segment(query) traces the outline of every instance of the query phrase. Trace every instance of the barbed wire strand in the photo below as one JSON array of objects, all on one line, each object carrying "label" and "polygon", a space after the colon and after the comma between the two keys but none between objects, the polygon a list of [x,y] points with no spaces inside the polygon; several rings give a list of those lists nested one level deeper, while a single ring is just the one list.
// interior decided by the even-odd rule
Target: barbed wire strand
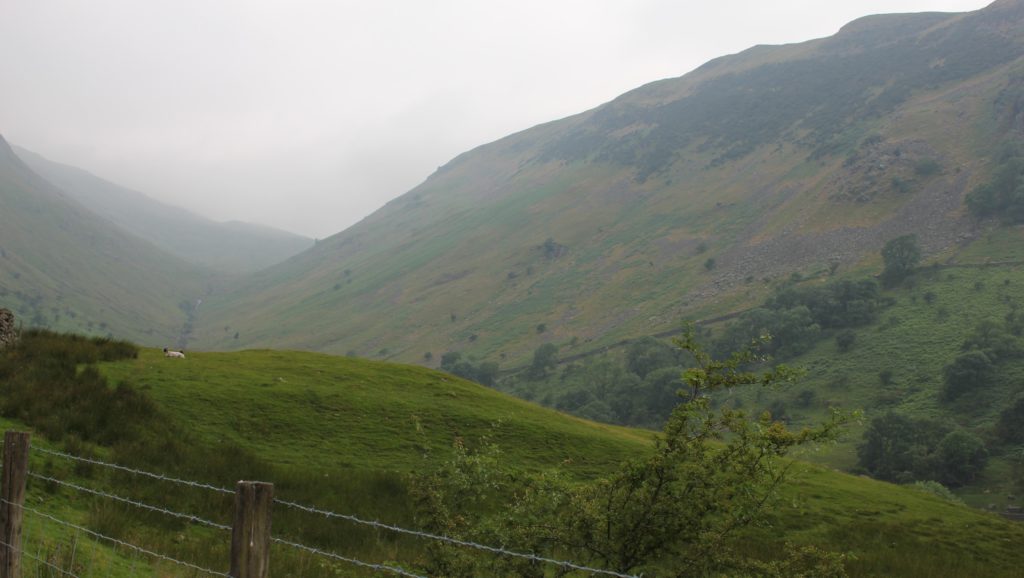
[{"label": "barbed wire strand", "polygon": [[536,555],[531,553],[523,553],[477,543],[470,541],[408,529],[376,521],[365,520],[353,515],[340,514],[292,502],[274,499],[275,503],[307,512],[328,517],[341,519],[355,523],[407,535],[485,551],[495,554],[550,564],[581,571],[620,578],[640,578],[636,575],[628,574],[576,564],[572,562],[554,559]]},{"label": "barbed wire strand", "polygon": [[388,572],[409,578],[428,578],[428,577],[416,574],[399,567],[382,564],[376,564],[350,558],[331,552],[277,538],[272,538],[271,541],[275,543],[291,547],[311,554],[334,559],[354,565],[374,570]]},{"label": "barbed wire strand", "polygon": [[155,506],[106,492],[85,487],[72,483],[29,471],[28,476],[74,489],[81,492],[90,494],[128,504],[143,509],[219,529],[231,531],[231,526],[221,524],[190,514],[186,514]]},{"label": "barbed wire strand", "polygon": [[13,552],[16,551],[20,553],[24,557],[45,565],[54,570],[64,575],[70,576],[74,578],[81,578],[69,570],[65,570],[57,566],[46,560],[37,557],[27,552],[22,548],[16,549],[12,546],[4,541],[0,540],[0,546],[2,546]]},{"label": "barbed wire strand", "polygon": [[[408,529],[376,521],[365,520],[353,515],[341,514],[284,500],[275,500],[276,503],[310,513],[346,520],[354,523],[421,538],[489,552],[495,554],[550,564],[570,569],[619,578],[640,578],[636,575],[623,573],[581,565],[572,562],[539,556],[535,554],[518,552],[465,540]],[[179,479],[89,458],[81,457],[33,446],[32,450],[66,459],[114,469],[163,481],[234,495],[234,491],[199,482]]]},{"label": "barbed wire strand", "polygon": [[32,451],[63,458],[66,459],[113,469],[162,481],[179,484],[191,487],[199,488],[232,495],[236,493],[234,490],[219,487],[204,483],[181,479],[110,463],[98,460],[76,456],[53,450],[37,447],[31,447]]},{"label": "barbed wire strand", "polygon": [[30,507],[14,503],[0,497],[0,502],[21,508],[22,510],[67,527],[78,530],[100,540],[105,540],[112,543],[143,554],[211,575],[232,578],[229,574],[209,569],[162,554],[148,550],[139,546],[102,534],[81,526],[60,519]]}]

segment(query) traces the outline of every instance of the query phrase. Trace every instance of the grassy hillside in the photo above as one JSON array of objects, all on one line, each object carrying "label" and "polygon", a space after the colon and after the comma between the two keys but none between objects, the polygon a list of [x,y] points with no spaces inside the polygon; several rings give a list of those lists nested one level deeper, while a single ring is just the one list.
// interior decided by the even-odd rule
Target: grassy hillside
[{"label": "grassy hillside", "polygon": [[320,468],[415,470],[446,454],[457,436],[471,441],[490,436],[518,465],[536,469],[571,463],[580,476],[593,476],[622,461],[651,438],[645,432],[588,422],[531,404],[445,374],[416,367],[310,353],[278,351],[246,351],[234,353],[190,352],[185,363],[170,363],[158,350],[143,350],[136,360],[103,365],[103,372],[116,382],[126,380],[142,389],[177,421],[190,424],[193,435],[206,442],[230,440],[274,462]]},{"label": "grassy hillside", "polygon": [[152,345],[171,345],[177,341],[194,303],[205,289],[204,282],[210,273],[165,253],[146,241],[124,232],[108,221],[92,213],[33,172],[16,157],[5,141],[0,138],[0,306],[11,308],[25,327],[38,326],[101,335],[112,334]]},{"label": "grassy hillside", "polygon": [[34,171],[93,212],[110,220],[123,229],[188,262],[230,273],[252,272],[280,262],[314,245],[311,239],[269,227],[240,222],[215,222],[180,208],[159,202],[140,193],[104,180],[78,168],[54,162],[25,149],[14,147],[16,154]]},{"label": "grassy hillside", "polygon": [[[474,448],[484,435],[500,446],[499,462],[513,470],[562,471],[581,482],[612,472],[621,460],[651,452],[650,433],[594,424],[559,414],[430,370],[319,354],[263,351],[193,354],[184,360],[167,359],[153,349],[134,353],[122,345],[59,340],[43,335],[30,337],[35,354],[0,358],[0,375],[5,376],[0,402],[5,416],[20,415],[38,426],[35,444],[123,463],[228,487],[239,477],[275,481],[277,497],[403,525],[415,525],[407,483],[409,474],[431,471],[452,458],[451,444],[457,439]],[[1024,527],[921,492],[835,472],[798,461],[766,526],[743,531],[734,544],[740,554],[776,559],[787,541],[853,554],[847,565],[851,576],[1014,576],[1024,559],[1017,545],[1024,536]],[[33,507],[150,548],[214,568],[222,567],[226,550],[222,534],[163,519],[33,480],[28,491]],[[274,533],[368,560],[391,560],[414,566],[425,551],[421,542],[376,532],[362,532],[346,524],[275,507]],[[32,470],[220,521],[230,517],[230,501],[214,494],[147,482],[36,455]],[[275,548],[274,576],[362,575],[346,565],[320,564]],[[79,362],[98,361],[101,374],[122,383],[117,389],[94,389],[96,374],[59,363],[37,363],[52,354]],[[146,562],[101,548],[112,577]],[[61,398],[48,395],[66,387],[78,387],[76,411],[44,409]],[[30,380],[70,370],[82,386],[68,386],[69,380],[46,378],[34,387]],[[31,537],[56,540],[57,528],[36,523]],[[160,575],[184,575],[182,569],[162,563]],[[20,397],[28,386],[37,392],[32,398]],[[4,426],[20,425],[8,416]],[[82,419],[95,424],[82,430]]]},{"label": "grassy hillside", "polygon": [[510,365],[525,362],[537,346],[549,341],[582,350],[673,328],[681,317],[699,318],[739,309],[762,298],[771,280],[839,268],[841,274],[872,258],[888,238],[916,232],[927,254],[950,252],[976,232],[963,207],[963,196],[990,173],[989,159],[997,144],[1014,132],[1012,98],[1022,71],[1022,11],[1019,2],[1000,2],[976,13],[879,16],[853,22],[834,37],[790,46],[757,48],[712,62],[687,75],[646,85],[594,110],[527,130],[458,156],[417,187],[358,224],[288,262],[258,274],[227,294],[209,300],[199,321],[195,345],[202,348],[287,347],[436,364],[445,351],[458,351]]},{"label": "grassy hillside", "polygon": [[[991,458],[980,478],[957,492],[976,507],[1016,505],[1021,481],[1016,444],[1000,440],[995,431],[1002,412],[1013,406],[1023,393],[1024,362],[1012,356],[998,360],[991,384],[967,384],[967,393],[953,400],[944,398],[945,370],[963,351],[962,344],[984,321],[999,329],[1017,312],[1024,301],[1024,264],[1019,260],[1024,248],[1022,228],[993,228],[944,265],[924,266],[907,285],[884,293],[893,303],[880,312],[875,322],[853,330],[854,342],[847,350],[839,346],[831,332],[810,351],[787,361],[808,368],[808,377],[798,390],[777,394],[770,392],[741,392],[721,402],[739,404],[751,408],[781,408],[797,423],[809,423],[827,414],[829,407],[863,408],[869,420],[892,411],[919,419],[928,419],[958,426],[984,439]],[[854,428],[849,438],[831,451],[814,458],[847,470],[857,467],[856,445],[861,441],[862,428]]]},{"label": "grassy hillside", "polygon": [[[372,469],[415,471],[434,467],[448,456],[453,439],[462,437],[468,444],[486,435],[501,448],[501,459],[514,467],[531,469],[564,468],[583,479],[609,471],[626,457],[648,451],[649,433],[589,423],[522,402],[450,376],[418,368],[310,353],[262,351],[193,354],[183,362],[165,359],[157,351],[143,350],[138,359],[102,364],[104,375],[135,384],[177,421],[187,424],[198,440],[208,444],[227,439],[274,463],[326,471]],[[1013,575],[1021,561],[1016,543],[1024,537],[1024,528],[915,491],[807,465],[797,465],[794,484],[786,489],[771,530],[753,530],[750,550],[768,555],[782,539],[851,551],[857,556],[851,567],[853,576],[882,575],[918,576]]]}]

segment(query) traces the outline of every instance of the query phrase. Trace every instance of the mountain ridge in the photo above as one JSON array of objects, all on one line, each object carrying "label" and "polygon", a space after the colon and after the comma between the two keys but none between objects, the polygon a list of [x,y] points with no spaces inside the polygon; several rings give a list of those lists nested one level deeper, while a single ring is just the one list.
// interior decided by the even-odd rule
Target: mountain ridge
[{"label": "mountain ridge", "polygon": [[203,285],[210,273],[164,252],[147,242],[123,231],[104,218],[94,214],[62,191],[32,171],[0,135],[0,305],[10,308],[26,326],[43,326],[91,334],[127,336],[154,345],[175,343],[187,318],[185,307],[203,291]]},{"label": "mountain ridge", "polygon": [[[1005,135],[993,126],[997,95],[1016,89],[1012,79],[1023,72],[1024,16],[1017,2],[968,13],[889,15],[857,20],[832,37],[779,47],[758,47],[713,61],[682,77],[649,83],[592,110],[530,128],[456,156],[423,183],[360,222],[284,264],[252,277],[252,284],[210,301],[197,333],[199,347],[285,346],[415,361],[453,349],[484,357],[522,360],[542,342],[599,344],[667,329],[683,318],[719,313],[755,302],[773,278],[828,269],[838,260],[841,272],[871,263],[887,237],[916,233],[928,255],[947,254],[976,235],[976,225],[962,208],[962,197],[986,175],[989,155]],[[273,321],[249,322],[240,312],[257,308]],[[916,32],[879,43],[892,30]],[[219,335],[214,327],[237,326]]]},{"label": "mountain ridge", "polygon": [[147,240],[184,260],[229,273],[250,273],[282,261],[312,246],[314,240],[268,226],[237,221],[216,222],[184,209],[149,197],[143,193],[112,183],[76,167],[48,160],[41,155],[20,147],[13,147],[17,155],[33,170],[60,188],[71,197],[130,233]]}]

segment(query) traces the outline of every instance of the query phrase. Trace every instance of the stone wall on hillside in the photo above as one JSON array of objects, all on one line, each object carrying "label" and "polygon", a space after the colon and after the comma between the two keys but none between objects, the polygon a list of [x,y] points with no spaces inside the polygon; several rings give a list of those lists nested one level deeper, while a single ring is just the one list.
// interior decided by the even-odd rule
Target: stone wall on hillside
[{"label": "stone wall on hillside", "polygon": [[8,345],[13,344],[16,339],[16,334],[15,319],[13,314],[9,309],[0,308],[0,350]]}]

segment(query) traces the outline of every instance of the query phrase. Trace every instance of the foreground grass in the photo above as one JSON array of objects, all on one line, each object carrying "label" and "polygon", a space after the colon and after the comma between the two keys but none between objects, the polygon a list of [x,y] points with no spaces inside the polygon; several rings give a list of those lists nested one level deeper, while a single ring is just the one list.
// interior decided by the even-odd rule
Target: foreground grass
[{"label": "foreground grass", "polygon": [[782,491],[781,502],[766,526],[749,531],[751,553],[769,556],[785,541],[811,544],[853,554],[847,568],[851,576],[895,576],[917,578],[940,576],[972,577],[1020,576],[1022,555],[1020,544],[1024,542],[1024,525],[1008,522],[994,515],[957,505],[923,492],[857,476],[841,474],[824,467],[797,464],[790,482]]}]

